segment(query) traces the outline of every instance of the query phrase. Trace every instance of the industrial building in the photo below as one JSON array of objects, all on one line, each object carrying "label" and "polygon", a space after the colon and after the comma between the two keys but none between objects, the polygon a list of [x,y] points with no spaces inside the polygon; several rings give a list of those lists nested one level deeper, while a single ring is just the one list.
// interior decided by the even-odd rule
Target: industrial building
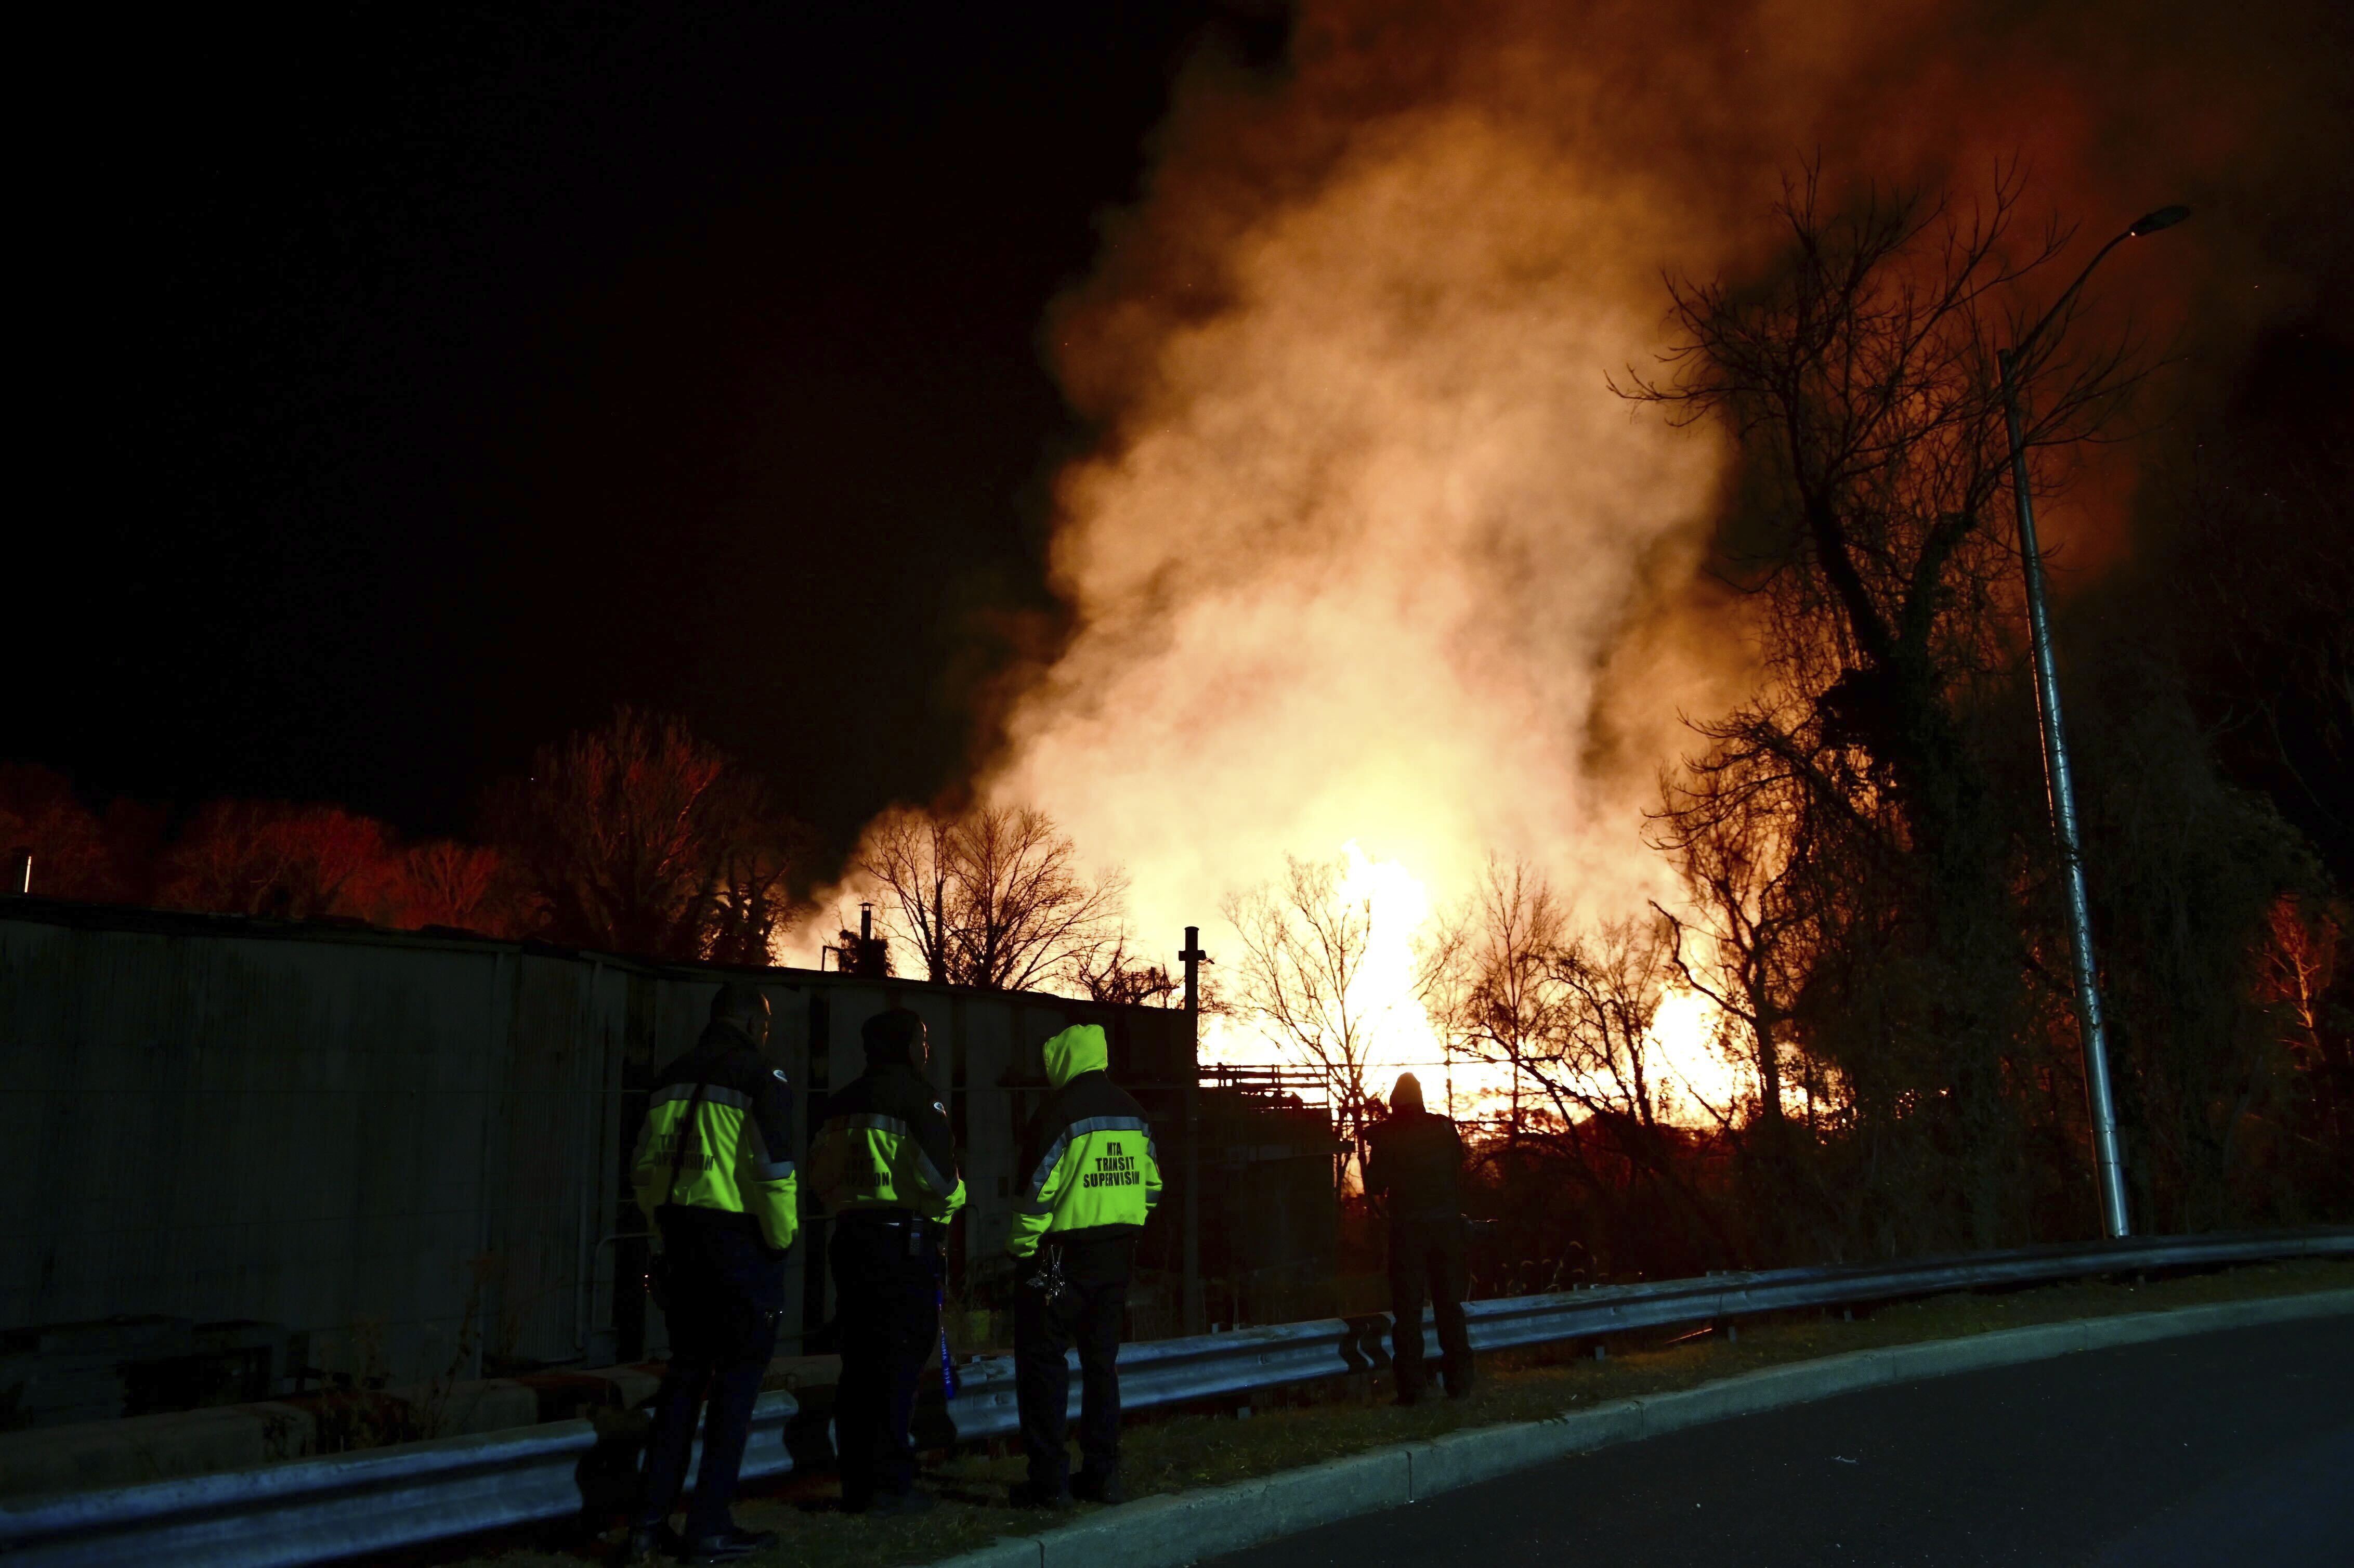
[{"label": "industrial building", "polygon": [[[1187,1158],[1185,1098],[1196,1080],[1194,1018],[1185,1012],[822,972],[661,963],[476,937],[5,898],[0,901],[0,1132],[9,1150],[0,1239],[0,1424],[20,1427],[285,1393],[320,1374],[403,1382],[657,1358],[667,1338],[640,1283],[646,1245],[625,1170],[652,1074],[696,1038],[718,982],[747,978],[768,991],[776,1018],[769,1052],[798,1086],[804,1147],[832,1089],[861,1072],[860,1024],[887,1006],[913,1007],[930,1026],[933,1074],[954,1125],[971,1201],[956,1235],[951,1283],[960,1331],[987,1331],[1023,1126],[1045,1092],[1039,1044],[1073,1022],[1105,1026],[1114,1075],[1146,1105],[1171,1187],[1141,1251],[1133,1330],[1148,1337],[1183,1330],[1187,1172],[1198,1169],[1199,1275],[1210,1319],[1250,1319],[1302,1299],[1331,1265],[1334,1223],[1330,1121],[1296,1099],[1214,1087],[1200,1092],[1201,1149]],[[832,1307],[822,1263],[825,1218],[811,1211],[791,1261],[790,1342],[822,1350]]]}]

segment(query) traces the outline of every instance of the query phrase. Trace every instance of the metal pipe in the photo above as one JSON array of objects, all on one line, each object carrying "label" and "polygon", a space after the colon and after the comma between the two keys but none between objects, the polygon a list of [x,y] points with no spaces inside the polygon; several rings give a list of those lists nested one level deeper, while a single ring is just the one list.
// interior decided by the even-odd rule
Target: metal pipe
[{"label": "metal pipe", "polygon": [[1185,945],[1180,955],[1183,967],[1183,991],[1187,1048],[1182,1103],[1185,1129],[1185,1194],[1183,1222],[1183,1321],[1188,1333],[1198,1334],[1204,1330],[1205,1313],[1200,1253],[1201,1122],[1199,1098],[1199,964],[1207,958],[1200,948],[1197,927],[1184,928]]}]

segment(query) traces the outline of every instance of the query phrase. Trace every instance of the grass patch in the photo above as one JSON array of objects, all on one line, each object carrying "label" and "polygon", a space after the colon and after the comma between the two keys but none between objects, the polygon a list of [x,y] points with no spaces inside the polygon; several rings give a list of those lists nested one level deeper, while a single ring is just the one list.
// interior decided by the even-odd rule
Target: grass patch
[{"label": "grass patch", "polygon": [[[1140,1421],[1123,1434],[1123,1477],[1131,1498],[1212,1486],[1474,1426],[1542,1418],[1570,1409],[1646,1393],[1671,1392],[1762,1368],[1858,1351],[2073,1319],[2354,1287],[2354,1264],[2312,1262],[2253,1266],[2137,1285],[2086,1281],[1998,1295],[1963,1293],[1887,1306],[1852,1321],[1809,1313],[1742,1321],[1736,1343],[1716,1334],[1667,1347],[1670,1331],[1609,1342],[1609,1359],[1596,1362],[1584,1348],[1547,1346],[1481,1359],[1482,1386],[1470,1401],[1390,1406],[1386,1380],[1350,1388],[1343,1380],[1255,1395],[1250,1416],[1195,1414]],[[1008,1535],[1033,1533],[1075,1516],[1042,1516],[1004,1507],[1005,1488],[1023,1476],[1021,1459],[970,1451],[927,1467],[922,1484],[940,1494],[942,1506],[916,1520],[867,1520],[838,1512],[832,1476],[795,1478],[775,1490],[737,1500],[741,1525],[780,1531],[780,1546],[748,1561],[758,1568],[879,1568],[935,1561]],[[611,1556],[619,1533],[562,1552],[517,1548],[483,1556],[420,1558],[458,1568],[569,1568]]]}]

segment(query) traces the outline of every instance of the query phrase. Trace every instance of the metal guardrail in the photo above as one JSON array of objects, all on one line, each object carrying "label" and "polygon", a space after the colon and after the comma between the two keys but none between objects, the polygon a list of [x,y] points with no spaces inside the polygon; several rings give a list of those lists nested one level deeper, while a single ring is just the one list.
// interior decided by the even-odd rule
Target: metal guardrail
[{"label": "metal guardrail", "polygon": [[1782,1311],[1922,1297],[1952,1291],[2033,1285],[2100,1275],[2311,1258],[2354,1258],[2354,1228],[2263,1235],[2155,1238],[2074,1246],[2040,1247],[1893,1264],[1717,1275],[1696,1279],[1467,1304],[1473,1348],[1492,1350],[1648,1329],[1686,1326]]},{"label": "metal guardrail", "polygon": [[[580,1514],[599,1492],[597,1433],[588,1421],[575,1421],[146,1485],[0,1504],[0,1555],[8,1568],[76,1568],[147,1560],[205,1568],[284,1568]],[[2023,1286],[2094,1276],[2306,1258],[2354,1258],[2354,1227],[2265,1234],[2154,1239],[1972,1255],[1903,1263],[1727,1274],[1467,1303],[1473,1348],[1486,1351],[1722,1321],[1766,1313],[1900,1299],[1964,1289]],[[1174,1405],[1385,1367],[1390,1318],[1375,1314],[1128,1345],[1120,1352],[1122,1405],[1130,1411]],[[959,1441],[1012,1435],[1017,1428],[1012,1357],[974,1358],[960,1368],[961,1394],[944,1408]],[[790,1393],[769,1393],[759,1399],[743,1474],[748,1479],[791,1470],[784,1436],[799,1408]]]},{"label": "metal guardrail", "polygon": [[[0,1561],[14,1568],[102,1568],[127,1563],[173,1564],[175,1568],[284,1568],[395,1550],[453,1537],[578,1516],[603,1487],[595,1475],[600,1438],[589,1420],[574,1420],[115,1489],[0,1503]],[[759,1397],[741,1476],[752,1479],[788,1473],[793,1467],[783,1436],[799,1407],[791,1393],[776,1391]],[[633,1455],[625,1451],[617,1467],[625,1482]]]},{"label": "metal guardrail", "polygon": [[[1713,1322],[1773,1312],[1888,1300],[1965,1289],[2020,1286],[2100,1275],[2315,1257],[2354,1258],[2354,1227],[2267,1234],[2163,1238],[2032,1248],[1886,1264],[1736,1273],[1469,1302],[1465,1309],[1471,1345],[1480,1351]],[[1390,1316],[1372,1314],[1123,1346],[1119,1357],[1122,1409],[1137,1410],[1386,1368]],[[1012,1357],[991,1357],[960,1369],[962,1393],[947,1408],[960,1438],[979,1440],[1017,1431]]]}]

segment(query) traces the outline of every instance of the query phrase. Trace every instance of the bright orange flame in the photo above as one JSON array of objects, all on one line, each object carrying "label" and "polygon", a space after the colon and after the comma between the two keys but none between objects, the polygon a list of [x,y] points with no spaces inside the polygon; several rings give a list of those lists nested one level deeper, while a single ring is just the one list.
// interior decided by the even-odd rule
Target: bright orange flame
[{"label": "bright orange flame", "polygon": [[[2027,151],[2057,198],[2119,186],[2075,164],[2078,146],[2153,146],[2152,165],[2210,166],[2230,152],[2211,119],[2118,107],[2169,101],[2116,62],[2115,28],[2070,45],[2036,21],[1970,23],[1976,53],[1948,47],[1956,18],[1943,2],[1596,9],[1468,3],[1414,15],[1364,0],[1305,0],[1285,83],[1225,95],[1212,70],[1188,78],[1146,200],[1122,219],[1096,279],[1056,308],[1051,346],[1071,400],[1107,432],[1097,450],[1059,475],[1050,575],[1076,630],[1014,701],[982,794],[1050,810],[1090,857],[1127,870],[1141,946],[1165,959],[1193,923],[1214,955],[1235,944],[1214,914],[1226,896],[1279,874],[1285,860],[1355,846],[1350,878],[1376,899],[1383,956],[1365,981],[1386,1012],[1385,1065],[1437,1055],[1426,1022],[1406,1004],[1414,934],[1499,854],[1545,872],[1582,921],[1629,916],[1676,890],[1640,833],[1657,768],[1693,745],[1681,715],[1723,711],[1747,686],[1740,635],[1689,588],[1724,472],[1718,445],[1620,403],[1605,374],[1654,362],[1664,302],[1659,272],[1738,273],[1782,239],[1765,215],[1778,181],[1811,147],[1841,149],[1832,177],[1906,183]],[[1654,1033],[1692,1093],[1722,1104],[1745,1081],[1717,1052],[1704,1003],[1672,998]],[[2138,139],[2094,122],[2098,103]]]},{"label": "bright orange flame", "polygon": [[1438,1046],[1411,1001],[1412,945],[1433,908],[1459,899],[1495,853],[1543,865],[1591,916],[1624,915],[1668,890],[1665,870],[1638,837],[1655,766],[1683,740],[1677,710],[1709,706],[1712,664],[1660,626],[1658,596],[1696,560],[1720,458],[1712,441],[1632,416],[1602,381],[1602,367],[1649,356],[1657,329],[1658,213],[1622,183],[1591,178],[1550,145],[1471,116],[1440,116],[1401,131],[1238,239],[1228,257],[1233,306],[1154,343],[1117,441],[1064,474],[1053,573],[1081,620],[1076,636],[1009,715],[1009,750],[986,785],[993,798],[1044,806],[1090,854],[1128,872],[1135,922],[1150,941],[1200,924],[1214,955],[1232,939],[1214,914],[1225,897],[1279,874],[1287,853],[1320,859],[1352,844],[1350,882],[1377,897],[1382,956],[1367,969],[1394,1017],[1384,1061],[1433,1060]]}]

